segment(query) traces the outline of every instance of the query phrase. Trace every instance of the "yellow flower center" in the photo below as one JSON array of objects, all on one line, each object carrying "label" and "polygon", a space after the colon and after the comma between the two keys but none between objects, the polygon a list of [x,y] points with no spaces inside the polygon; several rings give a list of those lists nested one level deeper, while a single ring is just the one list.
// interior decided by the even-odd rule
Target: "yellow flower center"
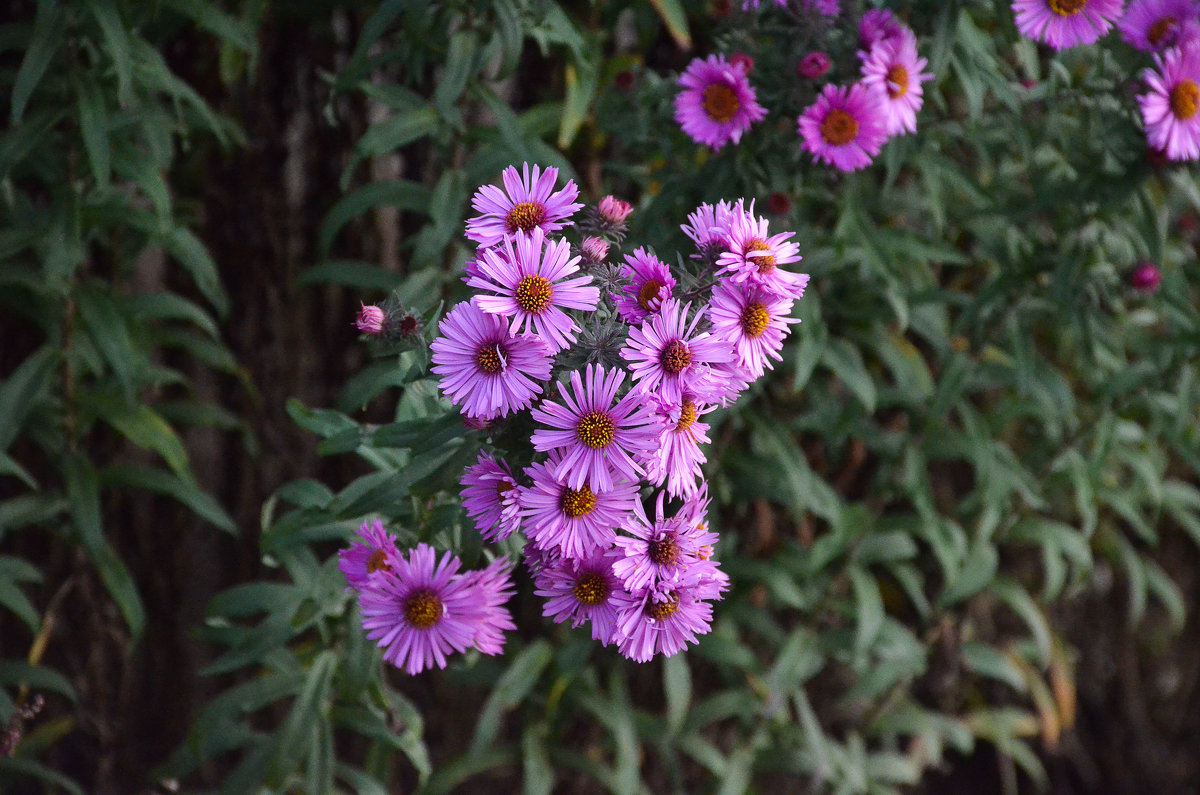
[{"label": "yellow flower center", "polygon": [[599,573],[591,572],[580,578],[573,589],[574,596],[583,604],[590,606],[600,604],[607,600],[611,593],[611,587],[607,579]]},{"label": "yellow flower center", "polygon": [[1172,111],[1176,118],[1183,121],[1189,120],[1195,116],[1200,108],[1200,87],[1196,82],[1185,78],[1172,88],[1169,97],[1169,103]]},{"label": "yellow flower center", "polygon": [[1147,40],[1152,46],[1156,47],[1168,37],[1172,32],[1177,22],[1175,16],[1166,16],[1152,24],[1147,31]]},{"label": "yellow flower center", "polygon": [[377,571],[384,570],[390,571],[392,567],[387,563],[385,551],[381,549],[374,551],[368,558],[366,567],[369,574]]},{"label": "yellow flower center", "polygon": [[637,303],[643,310],[649,312],[653,310],[649,302],[657,297],[664,283],[652,278],[646,281],[639,290],[637,296]]},{"label": "yellow flower center", "polygon": [[[749,257],[756,265],[759,274],[766,275],[772,272],[776,266],[776,259],[771,253],[764,256]],[[762,251],[770,251],[771,247],[763,240],[759,238],[754,238],[745,248],[744,254],[748,257],[751,252]]]},{"label": "yellow flower center", "polygon": [[681,406],[680,417],[675,427],[675,432],[680,432],[684,431],[693,425],[697,418],[697,408],[695,402],[690,398],[684,398]]},{"label": "yellow flower center", "polygon": [[1051,11],[1060,16],[1066,17],[1074,15],[1080,12],[1087,4],[1088,0],[1048,0],[1048,5]]},{"label": "yellow flower center", "polygon": [[667,374],[675,375],[681,372],[691,364],[692,358],[690,351],[686,343],[678,339],[672,341],[665,347],[660,355],[660,364]]},{"label": "yellow flower center", "polygon": [[655,540],[651,540],[648,544],[648,556],[655,563],[663,566],[677,564],[681,551],[674,535],[667,535]]},{"label": "yellow flower center", "polygon": [[889,97],[895,99],[903,96],[907,93],[909,85],[909,76],[907,68],[900,64],[895,64],[886,72],[886,88]]},{"label": "yellow flower center", "polygon": [[444,607],[442,602],[436,594],[428,590],[422,590],[414,593],[406,600],[403,609],[405,617],[409,624],[419,629],[428,629],[440,621],[444,613]]},{"label": "yellow flower center", "polygon": [[578,518],[588,515],[595,509],[597,502],[596,496],[585,483],[579,490],[564,488],[560,500],[560,507],[564,514],[571,518]]},{"label": "yellow flower center", "polygon": [[741,106],[733,89],[724,84],[714,83],[703,89],[701,106],[708,117],[715,122],[722,123],[730,122]]},{"label": "yellow flower center", "polygon": [[546,215],[545,207],[541,203],[526,201],[518,203],[510,210],[505,219],[506,224],[509,234],[520,230],[528,233],[545,221]]},{"label": "yellow flower center", "polygon": [[522,278],[518,284],[515,293],[515,299],[518,306],[521,310],[529,314],[539,314],[550,306],[550,302],[553,291],[551,281],[539,275],[530,275]]},{"label": "yellow flower center", "polygon": [[584,415],[580,420],[577,426],[577,436],[582,443],[593,449],[602,449],[612,442],[615,436],[616,427],[614,422],[610,416],[603,412],[593,411]]},{"label": "yellow flower center", "polygon": [[672,594],[669,600],[662,602],[652,602],[646,605],[644,612],[651,619],[657,621],[665,620],[675,614],[679,609],[678,595]]},{"label": "yellow flower center", "polygon": [[504,368],[505,360],[505,352],[499,344],[489,344],[482,347],[477,351],[475,359],[477,365],[482,372],[489,375],[494,375],[500,372]]},{"label": "yellow flower center", "polygon": [[859,130],[859,124],[853,116],[844,110],[834,108],[829,111],[820,124],[820,132],[823,140],[830,145],[837,146],[845,145],[855,139]]},{"label": "yellow flower center", "polygon": [[770,315],[764,303],[755,301],[748,304],[744,309],[740,317],[740,326],[747,337],[756,338],[762,335],[768,326]]}]

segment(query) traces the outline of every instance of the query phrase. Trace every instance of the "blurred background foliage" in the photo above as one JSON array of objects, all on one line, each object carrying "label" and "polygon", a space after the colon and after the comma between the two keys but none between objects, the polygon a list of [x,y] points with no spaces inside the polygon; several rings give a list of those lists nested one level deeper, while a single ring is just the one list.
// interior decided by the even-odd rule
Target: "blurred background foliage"
[{"label": "blurred background foliage", "polygon": [[[1132,98],[1141,63],[1126,49],[1096,45],[1054,57],[1017,37],[1006,1],[842,3],[845,20],[823,39],[721,2],[321,2],[5,2],[0,61],[7,124],[0,142],[0,723],[22,736],[0,766],[5,791],[444,792],[456,791],[595,792],[1173,792],[1200,778],[1198,631],[1200,321],[1194,260],[1200,197],[1191,168],[1148,159]],[[485,439],[439,402],[422,346],[398,354],[354,342],[355,308],[393,294],[431,321],[441,301],[462,298],[463,224],[474,188],[523,160],[559,167],[592,202],[609,192],[634,202],[629,244],[686,251],[678,226],[698,203],[745,196],[770,209],[772,231],[794,230],[812,280],[782,363],[732,410],[715,414],[709,458],[721,560],[735,583],[709,634],[689,653],[639,666],[544,618],[525,578],[511,606],[520,627],[501,658],[467,656],[415,679],[387,669],[362,633],[333,556],[363,519],[379,517],[405,541],[427,540],[477,562],[481,542],[458,508],[457,479]],[[890,142],[872,169],[842,176],[801,156],[794,119],[816,93],[794,65],[812,47],[844,53],[829,80],[852,76],[853,22],[865,5],[888,5],[914,28],[933,74],[916,134]],[[771,114],[737,145],[714,154],[689,142],[670,118],[675,77],[693,56],[737,50],[755,57],[751,79]],[[1157,293],[1131,290],[1127,272],[1144,259],[1163,271]],[[22,722],[36,695],[46,706]]]}]

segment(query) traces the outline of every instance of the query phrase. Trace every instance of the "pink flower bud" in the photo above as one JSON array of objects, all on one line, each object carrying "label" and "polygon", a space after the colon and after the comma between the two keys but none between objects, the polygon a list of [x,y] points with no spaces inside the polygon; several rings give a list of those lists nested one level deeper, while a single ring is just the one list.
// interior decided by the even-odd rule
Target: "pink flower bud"
[{"label": "pink flower bud", "polygon": [[619,225],[623,223],[632,211],[632,206],[627,202],[617,199],[611,195],[607,195],[600,200],[598,210],[601,217],[604,221],[613,225]]},{"label": "pink flower bud", "polygon": [[825,52],[819,51],[813,51],[804,56],[799,62],[797,66],[797,74],[805,78],[814,79],[820,77],[830,70],[831,66],[831,62],[829,56]]},{"label": "pink flower bud", "polygon": [[753,69],[755,63],[753,57],[741,52],[736,52],[730,57],[729,61],[732,66],[741,70],[744,74],[748,75]]},{"label": "pink flower bud", "polygon": [[584,258],[591,263],[599,263],[605,260],[609,251],[609,244],[603,239],[596,237],[585,237],[581,244],[581,248]]},{"label": "pink flower bud", "polygon": [[1148,293],[1154,293],[1158,288],[1161,281],[1161,273],[1157,266],[1149,262],[1143,262],[1132,271],[1129,277],[1129,285],[1137,290]]},{"label": "pink flower bud", "polygon": [[359,331],[365,334],[374,335],[378,335],[383,332],[386,318],[384,311],[380,307],[373,305],[365,305],[360,302],[361,308],[356,320],[355,324]]}]

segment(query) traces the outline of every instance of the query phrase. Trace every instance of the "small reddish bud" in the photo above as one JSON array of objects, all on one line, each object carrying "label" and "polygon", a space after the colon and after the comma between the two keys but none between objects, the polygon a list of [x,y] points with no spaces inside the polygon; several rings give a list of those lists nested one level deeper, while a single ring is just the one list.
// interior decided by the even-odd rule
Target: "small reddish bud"
[{"label": "small reddish bud", "polygon": [[776,191],[769,194],[767,202],[769,211],[776,215],[783,215],[789,212],[791,208],[791,203],[790,199],[786,193]]},{"label": "small reddish bud", "polygon": [[831,67],[831,62],[827,53],[820,51],[813,51],[804,56],[797,65],[797,74],[802,77],[810,79],[816,79],[828,72]]},{"label": "small reddish bud", "polygon": [[722,18],[731,14],[733,9],[732,0],[714,0],[711,13],[714,18]]},{"label": "small reddish bud", "polygon": [[606,222],[615,226],[623,223],[632,211],[632,207],[629,203],[608,195],[601,199],[598,206],[599,215]]},{"label": "small reddish bud", "polygon": [[1153,293],[1158,289],[1161,281],[1161,272],[1157,266],[1149,262],[1142,262],[1129,274],[1129,283],[1131,287],[1142,292]]},{"label": "small reddish bud", "polygon": [[631,90],[635,83],[635,76],[633,72],[629,70],[623,70],[616,73],[614,77],[614,84],[617,90],[624,92]]},{"label": "small reddish bud", "polygon": [[739,68],[744,74],[748,75],[753,69],[755,63],[753,57],[741,52],[736,52],[729,59],[730,64],[736,68]]},{"label": "small reddish bud", "polygon": [[360,302],[361,308],[356,320],[355,324],[359,331],[365,334],[376,335],[383,333],[386,319],[385,313],[380,307],[373,305],[365,305]]}]

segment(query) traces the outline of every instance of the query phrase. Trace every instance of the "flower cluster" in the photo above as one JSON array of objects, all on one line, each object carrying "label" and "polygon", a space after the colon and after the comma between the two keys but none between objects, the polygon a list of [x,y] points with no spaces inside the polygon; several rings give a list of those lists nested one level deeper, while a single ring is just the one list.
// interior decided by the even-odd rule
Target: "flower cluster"
[{"label": "flower cluster", "polygon": [[1126,43],[1140,51],[1153,54],[1153,67],[1142,72],[1146,90],[1138,99],[1148,142],[1158,157],[1173,161],[1200,159],[1200,0],[1131,0],[1126,8],[1123,0],[1014,0],[1012,5],[1018,30],[1025,36],[1059,50],[1095,43],[1115,26]]},{"label": "flower cluster", "polygon": [[[933,76],[924,71],[928,62],[918,54],[915,34],[888,11],[876,9],[865,13],[859,24],[859,79],[846,87],[827,83],[797,119],[797,129],[803,148],[816,159],[846,172],[867,167],[890,137],[916,131],[916,115],[923,103],[923,84]],[[679,80],[682,89],[675,99],[675,118],[685,133],[698,142],[719,150],[726,143],[737,143],[751,125],[767,116],[748,77],[754,60],[740,53],[728,61],[721,54],[693,60]],[[816,50],[805,55],[797,65],[797,75],[807,80],[819,79],[832,68],[828,54]],[[807,0],[803,8],[827,20],[840,16],[839,3]],[[758,1],[746,0],[744,10],[758,9]]]},{"label": "flower cluster", "polygon": [[[578,192],[573,182],[554,193],[558,171],[526,166],[520,174],[512,166],[503,173],[504,190],[488,185],[478,190],[466,234],[479,245],[464,280],[477,293],[445,314],[430,350],[441,391],[470,423],[501,440],[512,416],[527,409],[535,429],[505,451],[485,450],[462,474],[462,506],[486,542],[523,538],[525,559],[548,618],[588,626],[594,639],[635,661],[673,655],[710,630],[713,604],[729,585],[713,553],[718,537],[708,525],[709,496],[702,469],[710,412],[733,401],[777,360],[809,277],[783,267],[801,260],[791,233],[771,233],[751,202],[704,204],[681,226],[697,248],[682,270],[674,270],[644,246],[614,262],[632,206],[608,196],[584,215],[582,240],[576,249],[554,233],[572,224]],[[483,572],[457,574],[458,560],[448,553],[436,567],[433,549],[420,544],[406,561],[390,536],[378,526],[363,529],[365,542],[341,553],[348,583],[360,592],[364,628],[385,650],[385,658],[413,673],[468,647],[495,654],[512,620],[500,605],[511,589],[503,559]]]}]

